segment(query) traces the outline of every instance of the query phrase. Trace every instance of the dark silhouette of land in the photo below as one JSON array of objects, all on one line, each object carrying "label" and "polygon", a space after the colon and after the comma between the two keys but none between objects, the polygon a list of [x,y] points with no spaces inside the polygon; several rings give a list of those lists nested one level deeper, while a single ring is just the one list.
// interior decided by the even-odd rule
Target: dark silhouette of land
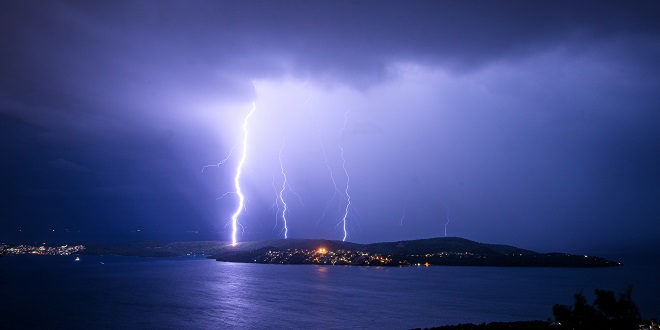
[{"label": "dark silhouette of land", "polygon": [[173,257],[191,254],[204,254],[219,261],[253,263],[294,264],[356,265],[365,266],[400,266],[423,265],[470,266],[550,267],[603,267],[620,266],[621,263],[594,256],[574,255],[563,253],[540,253],[507,245],[487,244],[456,237],[436,238],[367,244],[317,239],[286,239],[246,242],[241,242],[234,246],[225,242],[206,241],[202,242],[177,242],[171,243],[139,242],[108,245],[87,246],[83,254],[111,254],[131,256],[160,257]]},{"label": "dark silhouette of land", "polygon": [[429,328],[424,330],[502,330],[506,329],[535,330],[558,329],[584,330],[603,329],[631,330],[642,329],[660,329],[657,319],[643,320],[638,308],[632,299],[632,287],[629,288],[617,298],[614,292],[595,289],[596,297],[593,304],[589,304],[585,296],[581,292],[574,295],[575,303],[571,306],[556,304],[553,308],[554,320],[542,321],[496,322],[478,324],[464,324],[444,326]]}]

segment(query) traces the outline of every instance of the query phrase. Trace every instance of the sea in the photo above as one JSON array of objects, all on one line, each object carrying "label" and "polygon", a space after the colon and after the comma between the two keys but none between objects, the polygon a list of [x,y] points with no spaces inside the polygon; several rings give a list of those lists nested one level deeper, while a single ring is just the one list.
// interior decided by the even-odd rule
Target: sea
[{"label": "sea", "polygon": [[645,318],[660,317],[660,267],[641,262],[620,267],[587,269],[553,268],[449,267],[377,267],[249,264],[218,262],[199,255],[168,259],[110,256],[81,256],[78,262],[74,256],[51,256],[13,255],[0,258],[0,328],[5,329],[409,329],[455,324],[500,321],[546,320],[552,317],[553,304],[571,304],[575,293],[582,292],[591,300],[595,288],[623,292],[628,285],[633,285],[633,298]]}]

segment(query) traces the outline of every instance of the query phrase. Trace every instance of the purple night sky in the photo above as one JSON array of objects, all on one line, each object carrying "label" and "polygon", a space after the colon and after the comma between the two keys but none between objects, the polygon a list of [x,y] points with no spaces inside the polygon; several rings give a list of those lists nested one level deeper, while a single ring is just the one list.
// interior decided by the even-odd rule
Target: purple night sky
[{"label": "purple night sky", "polygon": [[[289,188],[285,192],[289,237],[341,239],[346,180],[342,166],[341,147],[350,181],[351,206],[347,219],[348,241],[363,243],[444,236],[448,218],[447,234],[488,243],[509,244],[543,252],[585,252],[647,249],[660,252],[660,44],[660,6],[657,1],[622,2],[522,1],[25,1],[11,0],[0,3],[0,241],[110,242],[140,240],[231,240],[231,226],[227,226],[238,200],[231,192],[240,148],[243,120],[255,102],[256,110],[248,123],[249,139],[242,181],[248,203],[240,219],[245,231],[238,236],[239,241],[282,238],[282,224],[272,207],[282,183],[278,157],[280,150]],[[224,160],[238,143],[232,157],[219,167],[203,167]]]}]

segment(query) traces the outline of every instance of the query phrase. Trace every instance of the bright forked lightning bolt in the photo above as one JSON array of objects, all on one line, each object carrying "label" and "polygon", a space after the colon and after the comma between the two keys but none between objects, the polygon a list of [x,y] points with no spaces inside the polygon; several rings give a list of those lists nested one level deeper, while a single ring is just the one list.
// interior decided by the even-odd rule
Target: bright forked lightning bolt
[{"label": "bright forked lightning bolt", "polygon": [[[282,184],[281,189],[277,190],[275,186],[275,174],[273,171],[273,179],[271,183],[275,192],[275,201],[272,208],[276,209],[275,222],[275,226],[273,230],[277,227],[279,218],[281,213],[281,215],[283,226],[282,230],[280,231],[284,233],[284,238],[287,239],[288,237],[288,230],[287,217],[288,206],[284,198],[284,194],[287,190],[294,194],[298,199],[301,205],[304,206],[301,196],[290,186],[287,180],[287,175],[284,169],[282,157],[283,146],[282,146],[278,155],[280,170],[283,180]],[[280,213],[280,202],[282,205],[282,212]]]},{"label": "bright forked lightning bolt", "polygon": [[[348,216],[349,208],[351,204],[351,198],[349,194],[349,188],[350,178],[348,172],[346,168],[346,163],[344,155],[344,150],[342,146],[339,146],[342,163],[342,167],[346,176],[347,182],[346,180],[345,196],[346,194],[347,203],[345,209],[344,215],[341,222],[343,226],[343,231],[344,235],[342,241],[345,241],[347,237],[346,221]],[[342,129],[342,133],[345,131],[348,120],[348,115],[350,111],[345,112],[343,128]]]},{"label": "bright forked lightning bolt", "polygon": [[345,193],[347,200],[347,202],[344,215],[342,219],[343,229],[344,235],[342,241],[345,241],[347,237],[346,222],[349,210],[349,208],[351,204],[351,198],[348,192],[349,188],[349,186],[350,178],[346,169],[345,162],[344,153],[344,149],[340,146],[339,148],[341,152],[342,164],[347,180],[346,183]]},{"label": "bright forked lightning bolt", "polygon": [[242,192],[240,182],[243,166],[245,162],[247,155],[247,148],[248,132],[247,125],[250,117],[252,116],[256,109],[256,104],[253,102],[251,111],[247,115],[245,118],[242,126],[243,132],[242,154],[237,166],[236,173],[234,178],[235,192],[239,198],[239,202],[237,206],[236,210],[232,216],[231,220],[232,224],[232,245],[236,246],[237,242],[236,236],[237,232],[239,223],[238,224],[239,217],[243,210],[245,205],[245,197]]},{"label": "bright forked lightning bolt", "polygon": [[282,148],[281,148],[278,156],[279,158],[280,167],[283,178],[282,188],[279,192],[279,200],[282,204],[283,205],[282,214],[284,237],[286,240],[288,237],[288,232],[287,221],[286,217],[287,205],[285,201],[284,202],[283,194],[287,187],[287,178],[286,174],[284,170],[281,154],[282,152]]}]

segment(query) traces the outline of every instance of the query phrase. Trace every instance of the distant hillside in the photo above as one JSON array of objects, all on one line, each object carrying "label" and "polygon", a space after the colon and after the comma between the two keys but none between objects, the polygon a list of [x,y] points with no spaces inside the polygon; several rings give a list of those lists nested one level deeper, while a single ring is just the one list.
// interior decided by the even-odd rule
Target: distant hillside
[{"label": "distant hillside", "polygon": [[456,237],[437,238],[367,244],[360,244],[333,240],[313,239],[284,239],[248,242],[241,242],[234,246],[227,242],[207,241],[163,243],[146,241],[106,245],[87,246],[81,254],[96,255],[112,254],[127,256],[158,257],[175,257],[190,254],[204,254],[219,261],[260,263],[299,264],[317,264],[381,266],[400,266],[425,264],[432,265],[463,266],[503,266],[526,267],[601,267],[620,266],[620,263],[593,256],[574,255],[558,253],[544,254],[507,245],[486,244]]},{"label": "distant hillside", "polygon": [[457,237],[443,237],[441,238],[435,238],[393,242],[373,243],[365,246],[365,251],[370,253],[389,254],[411,255],[422,254],[431,254],[441,252],[461,253],[466,252],[473,254],[485,255],[489,256],[513,254],[521,254],[526,255],[537,254],[536,252],[506,245],[485,244]]},{"label": "distant hillside", "polygon": [[133,256],[162,257],[172,257],[190,254],[204,254],[211,255],[228,251],[253,251],[268,247],[280,250],[292,249],[305,250],[314,250],[322,247],[330,251],[340,250],[359,251],[382,254],[403,255],[430,254],[441,252],[462,253],[466,252],[474,254],[493,256],[500,255],[520,254],[527,255],[536,254],[536,252],[506,245],[486,244],[456,237],[435,238],[392,242],[386,242],[367,244],[362,244],[332,240],[316,239],[284,239],[244,242],[239,242],[235,247],[227,242],[211,241],[175,242],[166,243],[146,241],[105,245],[94,245],[86,246],[84,253],[93,255],[110,254]]},{"label": "distant hillside", "polygon": [[148,241],[137,241],[139,242],[120,243],[105,245],[86,245],[81,254],[90,255],[112,255],[129,256],[152,257],[176,257],[188,254],[203,254],[210,255],[218,253],[224,250],[229,244],[225,242],[213,241],[173,242],[169,243]]},{"label": "distant hillside", "polygon": [[486,244],[456,237],[443,237],[436,238],[391,242],[386,242],[367,244],[362,244],[332,240],[314,239],[284,239],[238,243],[236,247],[226,246],[236,251],[246,251],[257,250],[266,247],[272,247],[280,250],[285,249],[314,250],[322,247],[330,251],[340,250],[361,251],[372,253],[405,255],[426,254],[431,254],[441,252],[463,253],[465,252],[482,255],[494,255],[521,254],[525,255],[536,254],[536,252],[507,245]]},{"label": "distant hillside", "polygon": [[324,240],[296,239],[250,242],[223,249],[210,257],[219,261],[232,262],[278,264],[354,265],[359,266],[405,266],[420,265],[520,267],[607,267],[620,266],[620,263],[593,256],[575,255],[558,253],[544,254],[507,245],[484,244],[461,238],[451,237],[367,244],[363,245],[345,242]]},{"label": "distant hillside", "polygon": [[346,242],[317,239],[280,239],[276,240],[270,240],[246,242],[240,242],[234,247],[228,242],[215,241],[165,242],[141,241],[135,242],[103,245],[90,245],[86,246],[82,254],[93,255],[101,255],[110,254],[126,256],[159,257],[175,257],[190,254],[200,254],[213,255],[224,252],[231,251],[250,251],[257,250],[267,247],[271,247],[275,249],[316,249],[322,246],[329,250],[364,250],[364,245],[354,243]]}]

